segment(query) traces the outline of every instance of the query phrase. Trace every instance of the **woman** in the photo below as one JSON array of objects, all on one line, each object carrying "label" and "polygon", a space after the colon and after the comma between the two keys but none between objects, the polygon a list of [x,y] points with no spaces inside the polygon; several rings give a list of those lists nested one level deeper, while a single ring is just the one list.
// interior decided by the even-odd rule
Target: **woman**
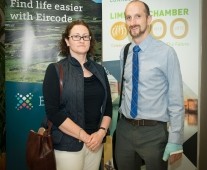
[{"label": "woman", "polygon": [[63,89],[60,95],[60,91],[59,76],[54,64],[50,64],[46,71],[43,86],[43,94],[44,96],[46,113],[49,120],[53,123],[52,134],[55,152],[57,170],[97,170],[99,169],[103,146],[102,142],[105,137],[111,121],[112,111],[112,103],[109,83],[104,68],[89,58],[91,54],[93,54],[95,42],[88,25],[84,21],[78,20],[70,23],[66,28],[60,43],[60,53],[66,57],[57,63],[62,66],[63,72]]}]

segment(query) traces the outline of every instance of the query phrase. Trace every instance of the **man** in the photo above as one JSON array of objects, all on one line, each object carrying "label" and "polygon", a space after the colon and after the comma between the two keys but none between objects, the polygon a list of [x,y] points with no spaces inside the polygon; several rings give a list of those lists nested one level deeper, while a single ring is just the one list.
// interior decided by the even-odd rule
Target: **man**
[{"label": "man", "polygon": [[[168,163],[167,162],[168,158],[171,164],[180,159],[182,155],[183,132],[184,124],[184,108],[183,97],[182,80],[179,63],[176,52],[173,48],[158,40],[156,40],[149,34],[150,30],[150,24],[152,19],[148,5],[141,1],[137,0],[132,0],[127,5],[125,11],[125,18],[128,30],[132,38],[131,44],[129,48],[128,54],[124,68],[123,85],[122,99],[119,111],[121,113],[121,117],[117,124],[116,137],[116,145],[115,154],[118,170],[136,170],[141,168],[142,160],[144,160],[147,170],[167,170]],[[121,51],[121,55],[120,59],[121,63],[121,67],[123,67],[123,48]],[[138,49],[133,52],[135,45]],[[138,54],[138,61],[134,60]],[[139,70],[137,72],[136,70],[137,65]]]}]

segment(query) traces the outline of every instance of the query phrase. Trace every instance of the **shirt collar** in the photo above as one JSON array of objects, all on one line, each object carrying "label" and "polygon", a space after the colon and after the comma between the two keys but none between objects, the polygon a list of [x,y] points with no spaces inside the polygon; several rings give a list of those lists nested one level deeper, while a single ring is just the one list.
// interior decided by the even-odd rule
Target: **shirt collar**
[{"label": "shirt collar", "polygon": [[[145,50],[149,45],[153,39],[153,37],[149,34],[139,45],[139,46],[142,51],[146,51]],[[132,44],[133,48],[135,45],[138,45],[134,43],[136,42],[132,42]]]}]

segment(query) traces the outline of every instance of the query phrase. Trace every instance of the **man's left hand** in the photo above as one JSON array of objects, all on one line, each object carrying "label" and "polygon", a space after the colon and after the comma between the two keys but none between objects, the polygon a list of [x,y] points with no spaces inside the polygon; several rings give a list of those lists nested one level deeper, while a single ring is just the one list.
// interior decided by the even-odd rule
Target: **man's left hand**
[{"label": "man's left hand", "polygon": [[167,143],[163,156],[163,160],[166,161],[169,159],[170,164],[172,164],[178,160],[182,157],[183,150],[182,145],[170,143]]},{"label": "man's left hand", "polygon": [[181,160],[182,154],[183,153],[179,153],[175,154],[172,154],[169,158],[169,163],[172,164],[179,160],[180,158]]}]

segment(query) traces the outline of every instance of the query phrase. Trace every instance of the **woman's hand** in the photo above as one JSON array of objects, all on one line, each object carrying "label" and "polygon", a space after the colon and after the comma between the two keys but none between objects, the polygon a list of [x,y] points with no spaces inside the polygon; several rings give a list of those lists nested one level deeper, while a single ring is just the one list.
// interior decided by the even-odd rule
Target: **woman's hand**
[{"label": "woman's hand", "polygon": [[104,136],[105,138],[106,133],[103,129],[99,129],[98,131],[92,134],[91,133],[91,138],[90,142],[86,143],[86,145],[91,151],[95,151],[98,150],[102,143]]},{"label": "woman's hand", "polygon": [[79,140],[87,144],[88,142],[89,144],[92,139],[92,136],[88,134],[81,128],[79,131]]}]

